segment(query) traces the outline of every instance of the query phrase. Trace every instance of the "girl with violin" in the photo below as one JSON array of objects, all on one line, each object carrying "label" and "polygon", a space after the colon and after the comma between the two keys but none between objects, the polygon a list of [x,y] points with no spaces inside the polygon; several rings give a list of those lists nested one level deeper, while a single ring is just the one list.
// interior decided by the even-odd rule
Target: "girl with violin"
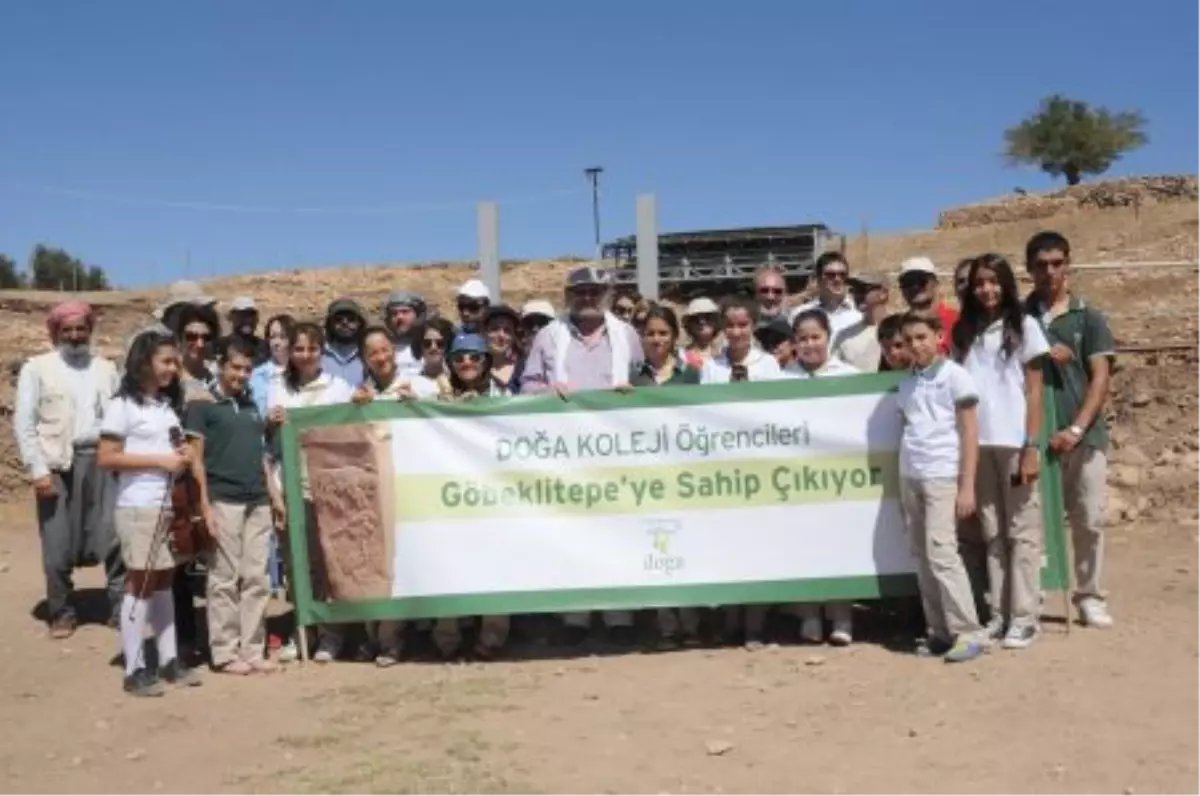
[{"label": "girl with violin", "polygon": [[[200,675],[181,661],[177,645],[172,577],[176,562],[167,536],[172,516],[171,495],[175,479],[190,469],[194,474],[200,467],[181,431],[177,414],[182,404],[179,351],[173,335],[151,329],[134,338],[118,391],[104,414],[97,457],[100,466],[118,473],[114,525],[128,573],[120,614],[120,628],[125,660],[124,691],[135,696],[160,696],[165,692],[161,680],[174,685],[200,685]],[[146,625],[150,624],[158,651],[157,672],[152,672],[142,659],[142,641]]]}]

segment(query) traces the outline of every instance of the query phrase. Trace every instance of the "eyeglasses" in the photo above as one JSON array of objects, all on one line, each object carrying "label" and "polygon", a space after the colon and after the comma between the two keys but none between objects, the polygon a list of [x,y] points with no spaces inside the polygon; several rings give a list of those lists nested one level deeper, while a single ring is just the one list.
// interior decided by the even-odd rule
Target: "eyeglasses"
[{"label": "eyeglasses", "polygon": [[472,301],[470,302],[460,302],[456,305],[460,313],[473,313],[482,311],[487,306],[486,302],[478,301]]},{"label": "eyeglasses", "polygon": [[770,296],[780,296],[784,295],[784,288],[766,287],[759,287],[757,291],[759,295]]},{"label": "eyeglasses", "polygon": [[198,332],[185,332],[184,337],[187,342],[207,342],[211,340],[212,335],[208,333]]},{"label": "eyeglasses", "polygon": [[825,269],[822,273],[821,277],[828,281],[843,281],[847,279],[849,275],[849,271],[840,269],[836,270]]},{"label": "eyeglasses", "polygon": [[480,364],[483,360],[485,355],[474,352],[460,352],[452,355],[452,362],[456,364],[462,363],[471,364]]},{"label": "eyeglasses", "polygon": [[440,338],[424,338],[422,342],[425,350],[442,350],[445,346],[445,341]]}]

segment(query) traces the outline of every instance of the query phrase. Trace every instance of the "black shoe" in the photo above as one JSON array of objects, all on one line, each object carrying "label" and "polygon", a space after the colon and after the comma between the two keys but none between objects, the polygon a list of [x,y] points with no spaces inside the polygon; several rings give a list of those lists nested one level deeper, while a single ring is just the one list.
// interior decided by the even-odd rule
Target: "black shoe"
[{"label": "black shoe", "polygon": [[160,682],[145,667],[124,678],[123,687],[125,692],[135,697],[160,697],[164,695],[165,690]]},{"label": "black shoe", "polygon": [[621,647],[631,647],[635,645],[636,641],[636,634],[633,627],[623,626],[614,627],[609,630],[609,640],[613,645]]},{"label": "black shoe", "polygon": [[159,667],[159,674],[162,680],[174,686],[198,686],[202,684],[202,679],[198,671],[182,664],[178,657]]}]

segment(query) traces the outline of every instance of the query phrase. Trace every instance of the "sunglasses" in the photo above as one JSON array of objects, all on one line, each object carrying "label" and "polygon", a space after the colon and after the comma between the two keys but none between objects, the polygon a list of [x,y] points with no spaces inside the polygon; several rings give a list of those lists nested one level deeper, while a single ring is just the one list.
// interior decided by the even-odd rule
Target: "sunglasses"
[{"label": "sunglasses", "polygon": [[184,336],[187,342],[207,342],[211,340],[212,335],[208,333],[192,332],[186,332]]},{"label": "sunglasses", "polygon": [[472,352],[463,352],[452,355],[452,362],[456,363],[461,363],[478,364],[482,362],[484,358],[483,354]]},{"label": "sunglasses", "polygon": [[484,302],[480,301],[474,301],[472,302],[460,302],[456,305],[460,313],[472,313],[481,311],[488,305]]},{"label": "sunglasses", "polygon": [[903,289],[911,289],[924,287],[927,283],[933,279],[932,275],[917,273],[911,273],[903,275],[899,279],[899,286]]},{"label": "sunglasses", "polygon": [[335,325],[358,325],[360,321],[357,316],[349,314],[339,314],[334,317],[333,321]]},{"label": "sunglasses", "polygon": [[603,288],[591,287],[577,287],[572,290],[572,296],[577,298],[596,299],[602,297],[605,292]]},{"label": "sunglasses", "polygon": [[697,326],[701,325],[714,326],[717,324],[717,316],[710,314],[691,315],[690,320],[691,324]]},{"label": "sunglasses", "polygon": [[445,341],[440,338],[424,338],[422,342],[425,350],[442,350],[445,346]]},{"label": "sunglasses", "polygon": [[827,269],[822,272],[822,278],[828,281],[845,281],[849,276],[849,272],[845,270],[831,270]]},{"label": "sunglasses", "polygon": [[784,288],[760,287],[757,291],[759,295],[770,296],[782,296],[784,293]]}]

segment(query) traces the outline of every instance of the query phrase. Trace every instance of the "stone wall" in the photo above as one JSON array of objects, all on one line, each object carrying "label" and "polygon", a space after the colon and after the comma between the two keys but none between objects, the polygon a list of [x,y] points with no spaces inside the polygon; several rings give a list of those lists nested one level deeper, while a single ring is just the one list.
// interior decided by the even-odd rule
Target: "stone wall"
[{"label": "stone wall", "polygon": [[1140,208],[1149,205],[1170,202],[1197,201],[1198,195],[1197,177],[1193,175],[1166,175],[1082,184],[1047,194],[1014,195],[987,202],[944,211],[938,216],[938,229],[953,229],[1046,218],[1065,212],[1086,209],[1102,209],[1124,207]]}]

